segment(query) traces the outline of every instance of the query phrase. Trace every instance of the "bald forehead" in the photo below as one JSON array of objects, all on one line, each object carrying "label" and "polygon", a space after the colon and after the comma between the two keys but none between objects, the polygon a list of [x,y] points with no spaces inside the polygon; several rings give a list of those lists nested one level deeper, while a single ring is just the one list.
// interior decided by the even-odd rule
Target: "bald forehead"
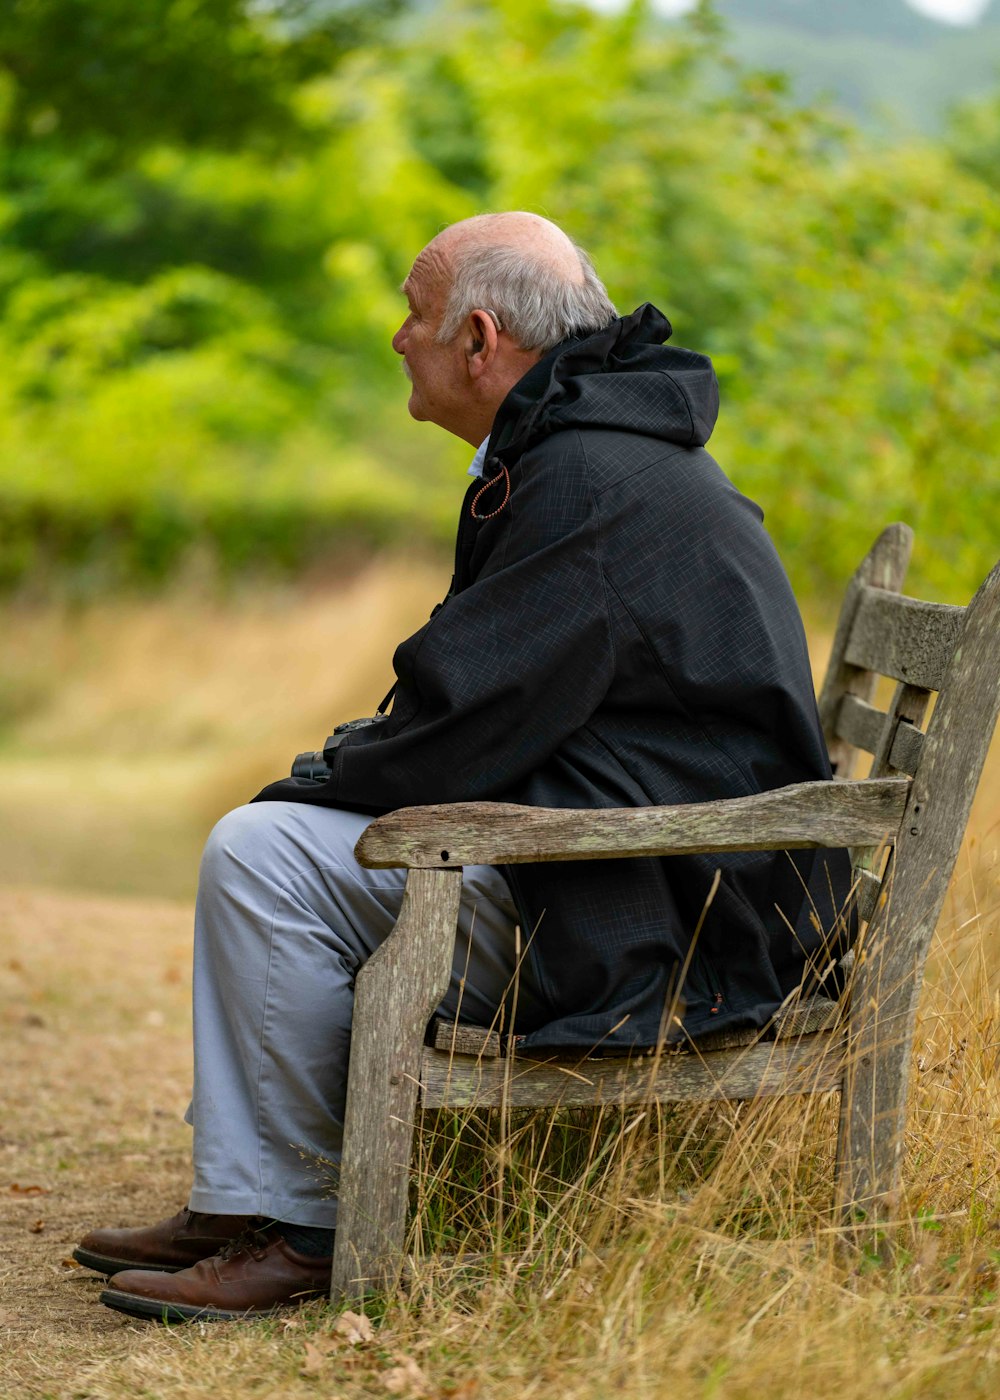
[{"label": "bald forehead", "polygon": [[431,310],[442,308],[452,279],[456,259],[465,251],[488,246],[514,247],[549,265],[553,270],[571,282],[583,282],[583,270],[577,250],[571,239],[554,223],[535,214],[519,211],[478,215],[447,227],[430,242],[416,258],[402,289],[411,299],[418,298]]},{"label": "bald forehead", "polygon": [[479,215],[449,226],[428,246],[428,250],[438,245],[443,256],[450,261],[459,250],[493,245],[517,248],[546,263],[569,280],[583,281],[583,273],[578,253],[571,239],[555,224],[538,215],[519,210],[495,214]]}]

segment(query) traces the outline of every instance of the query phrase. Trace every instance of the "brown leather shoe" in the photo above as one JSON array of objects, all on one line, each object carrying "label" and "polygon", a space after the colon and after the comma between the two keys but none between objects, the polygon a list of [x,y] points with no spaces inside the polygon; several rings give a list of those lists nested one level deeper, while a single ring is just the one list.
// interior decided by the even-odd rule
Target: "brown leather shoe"
[{"label": "brown leather shoe", "polygon": [[257,1221],[255,1217],[207,1214],[184,1209],[171,1218],[148,1227],[117,1229],[100,1229],[88,1233],[73,1252],[73,1258],[82,1265],[106,1275],[112,1275],[131,1267],[170,1273],[185,1269],[205,1258],[212,1256]]},{"label": "brown leather shoe", "polygon": [[133,1315],[168,1322],[228,1320],[263,1314],[329,1293],[333,1256],[311,1257],[294,1250],[273,1226],[264,1231],[252,1230],[214,1256],[180,1272],[169,1274],[131,1270],[114,1275],[99,1300],[110,1307]]}]

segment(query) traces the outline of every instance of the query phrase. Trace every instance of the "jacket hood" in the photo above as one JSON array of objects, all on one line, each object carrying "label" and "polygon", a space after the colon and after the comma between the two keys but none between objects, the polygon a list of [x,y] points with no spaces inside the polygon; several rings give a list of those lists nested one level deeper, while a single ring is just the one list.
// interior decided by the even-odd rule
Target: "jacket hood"
[{"label": "jacket hood", "polygon": [[565,429],[584,426],[636,432],[682,446],[702,446],[708,441],[717,419],[719,401],[718,382],[708,357],[690,350],[663,344],[673,332],[669,321],[657,308],[647,302],[628,316],[614,319],[605,329],[589,337],[564,341],[553,349],[514,386],[499,409],[491,434],[489,455],[513,456],[525,450],[530,441]]}]

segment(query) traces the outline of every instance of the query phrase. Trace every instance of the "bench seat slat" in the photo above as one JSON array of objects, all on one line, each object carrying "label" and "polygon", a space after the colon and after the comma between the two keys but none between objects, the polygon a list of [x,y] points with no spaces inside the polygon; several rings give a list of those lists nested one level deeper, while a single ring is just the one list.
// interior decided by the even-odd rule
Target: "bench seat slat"
[{"label": "bench seat slat", "polygon": [[842,1081],[844,1040],[841,1031],[829,1031],[794,1039],[760,1043],[748,1048],[701,1053],[666,1053],[658,1058],[564,1061],[479,1059],[469,1056],[453,1058],[425,1046],[420,1078],[422,1108],[572,1106],[589,1108],[599,1104],[631,1104],[651,1101],[674,1102],[752,1098],[840,1089]]},{"label": "bench seat slat", "polygon": [[[764,1036],[777,1040],[806,1035],[833,1028],[841,1017],[841,1008],[837,1002],[823,995],[814,996],[791,1001],[778,1012],[770,1026],[763,1032],[754,1028],[737,1027],[699,1037],[696,1045],[700,1053],[752,1045]],[[505,1039],[496,1029],[435,1017],[431,1024],[430,1044],[435,1052],[449,1056],[471,1056],[482,1059],[500,1059],[504,1054]]]}]

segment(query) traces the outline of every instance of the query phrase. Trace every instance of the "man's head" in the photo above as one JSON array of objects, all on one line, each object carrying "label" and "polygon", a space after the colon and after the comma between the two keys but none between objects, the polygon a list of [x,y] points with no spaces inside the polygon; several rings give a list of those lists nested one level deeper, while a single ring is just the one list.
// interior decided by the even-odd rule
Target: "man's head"
[{"label": "man's head", "polygon": [[532,213],[514,212],[477,216],[448,227],[418,255],[403,287],[411,309],[392,342],[413,385],[408,408],[415,419],[436,423],[476,446],[487,436],[499,406],[513,385],[552,347],[568,337],[593,333],[608,324],[617,313],[586,255],[555,224]]}]

